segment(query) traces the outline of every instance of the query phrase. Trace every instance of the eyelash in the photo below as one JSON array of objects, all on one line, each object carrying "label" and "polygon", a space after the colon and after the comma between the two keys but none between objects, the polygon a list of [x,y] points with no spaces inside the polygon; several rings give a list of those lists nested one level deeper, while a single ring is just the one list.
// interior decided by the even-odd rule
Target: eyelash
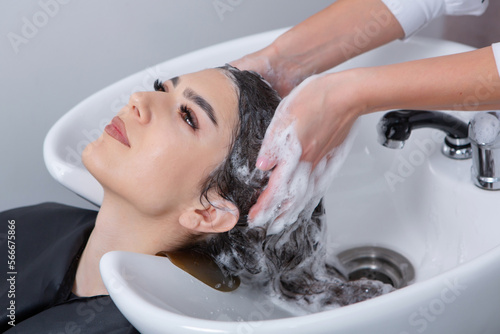
[{"label": "eyelash", "polygon": [[[199,129],[197,122],[196,117],[193,117],[193,111],[186,105],[181,105],[180,108],[180,113],[183,120],[191,127],[195,130]],[[154,90],[157,91],[165,92],[165,89],[161,80],[157,79],[156,79],[154,83]]]},{"label": "eyelash", "polygon": [[193,117],[193,112],[190,108],[185,105],[181,105],[180,110],[181,115],[184,121],[195,130],[196,130],[199,128],[195,117]]},{"label": "eyelash", "polygon": [[154,83],[154,90],[156,91],[160,91],[165,92],[164,85],[163,87],[163,82],[161,80],[157,79],[156,79]]}]

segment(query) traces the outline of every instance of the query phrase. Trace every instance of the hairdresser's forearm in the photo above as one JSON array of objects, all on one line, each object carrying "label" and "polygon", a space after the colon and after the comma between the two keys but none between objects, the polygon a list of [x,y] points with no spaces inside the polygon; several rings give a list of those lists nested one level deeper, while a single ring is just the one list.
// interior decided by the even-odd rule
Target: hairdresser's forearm
[{"label": "hairdresser's forearm", "polygon": [[320,73],[341,63],[357,55],[396,39],[404,37],[404,33],[399,23],[385,5],[379,0],[338,0],[338,1],[304,21],[282,35],[266,50],[274,55],[271,58],[271,64],[274,68],[273,59],[286,67],[280,69],[296,73],[303,78],[315,73]]},{"label": "hairdresser's forearm", "polygon": [[366,106],[365,113],[376,111],[394,109],[468,110],[483,110],[500,109],[500,79],[491,47],[487,47],[479,50],[458,54],[390,65],[356,70],[359,76],[359,88]]}]

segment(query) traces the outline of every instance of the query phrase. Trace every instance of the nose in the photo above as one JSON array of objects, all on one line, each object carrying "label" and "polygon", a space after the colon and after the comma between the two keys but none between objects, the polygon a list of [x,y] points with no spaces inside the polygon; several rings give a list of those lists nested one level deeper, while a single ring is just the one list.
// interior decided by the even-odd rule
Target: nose
[{"label": "nose", "polygon": [[143,124],[150,123],[152,110],[151,109],[151,101],[149,92],[136,92],[131,95],[128,103],[132,116],[136,117],[139,122]]}]

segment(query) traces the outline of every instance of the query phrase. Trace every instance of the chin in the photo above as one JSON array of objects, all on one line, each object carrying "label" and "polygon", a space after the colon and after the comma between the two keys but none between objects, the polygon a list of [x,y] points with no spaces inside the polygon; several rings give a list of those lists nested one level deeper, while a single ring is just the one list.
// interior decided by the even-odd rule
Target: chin
[{"label": "chin", "polygon": [[85,167],[95,179],[96,178],[102,186],[102,178],[106,176],[104,175],[109,168],[109,163],[105,160],[109,156],[102,142],[102,136],[95,141],[88,144],[81,154],[82,162]]}]

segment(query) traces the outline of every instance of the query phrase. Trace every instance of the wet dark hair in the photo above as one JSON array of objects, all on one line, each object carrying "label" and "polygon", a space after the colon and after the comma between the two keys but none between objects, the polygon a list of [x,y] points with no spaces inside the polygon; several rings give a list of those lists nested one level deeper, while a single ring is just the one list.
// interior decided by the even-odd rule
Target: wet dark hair
[{"label": "wet dark hair", "polygon": [[378,289],[370,284],[352,284],[344,281],[334,268],[318,260],[324,259],[325,249],[322,240],[325,230],[325,212],[321,201],[312,214],[306,217],[303,212],[296,221],[279,233],[268,236],[267,227],[252,227],[248,221],[248,212],[268,182],[269,173],[262,172],[255,168],[256,160],[265,134],[281,98],[257,72],[242,71],[227,65],[219,68],[235,84],[238,95],[239,121],[228,156],[208,177],[201,185],[202,200],[210,201],[209,195],[214,192],[223,198],[235,204],[239,211],[239,219],[235,227],[228,232],[216,234],[190,247],[190,249],[211,256],[227,274],[239,276],[243,283],[260,285],[273,291],[286,300],[293,300],[309,304],[318,299],[314,296],[321,295],[319,303],[323,305],[343,305],[367,299],[378,294]]}]

